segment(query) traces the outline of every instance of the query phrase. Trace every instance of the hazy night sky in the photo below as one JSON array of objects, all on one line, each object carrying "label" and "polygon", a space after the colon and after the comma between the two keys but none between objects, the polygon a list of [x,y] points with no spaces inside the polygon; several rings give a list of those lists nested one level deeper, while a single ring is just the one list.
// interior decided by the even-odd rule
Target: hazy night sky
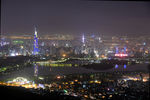
[{"label": "hazy night sky", "polygon": [[84,32],[97,32],[101,34],[111,35],[124,34],[122,35],[139,34],[150,34],[150,2],[136,2],[122,1],[124,2],[116,1],[108,1],[106,2],[102,1],[98,1],[76,0],[2,0],[1,15],[1,29],[3,34],[8,34],[6,33],[15,34],[24,34],[31,35],[33,32],[34,25],[36,25],[39,31],[39,33],[44,34],[53,34],[58,33],[56,34],[62,33],[71,34],[76,33],[78,34]]}]

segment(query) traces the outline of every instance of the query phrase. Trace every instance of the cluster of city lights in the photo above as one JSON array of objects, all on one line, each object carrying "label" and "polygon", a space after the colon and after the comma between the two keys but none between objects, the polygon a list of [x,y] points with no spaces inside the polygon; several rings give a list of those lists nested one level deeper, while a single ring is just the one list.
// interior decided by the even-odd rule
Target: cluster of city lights
[{"label": "cluster of city lights", "polygon": [[18,86],[21,87],[19,86],[26,88],[41,88],[45,89],[45,86],[42,84],[36,84],[32,81],[28,81],[26,78],[22,77],[18,77],[14,79],[11,81],[6,82],[8,83],[0,82],[0,85],[13,86]]},{"label": "cluster of city lights", "polygon": [[115,56],[120,57],[127,57],[128,55],[129,54],[124,54],[120,53],[122,54],[115,54]]}]

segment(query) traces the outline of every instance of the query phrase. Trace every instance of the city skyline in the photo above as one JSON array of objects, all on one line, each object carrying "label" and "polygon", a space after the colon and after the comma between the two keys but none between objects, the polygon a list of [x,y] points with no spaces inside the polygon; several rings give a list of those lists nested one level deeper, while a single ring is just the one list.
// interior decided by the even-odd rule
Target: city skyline
[{"label": "city skyline", "polygon": [[8,0],[2,0],[1,21],[2,19],[1,26],[1,31],[2,35],[10,34],[15,35],[32,35],[33,31],[33,26],[36,25],[39,31],[39,34],[45,35],[56,34],[74,34],[91,33],[95,33],[105,35],[147,35],[150,33],[149,29],[150,23],[150,18],[149,20],[150,14],[150,3],[148,2],[139,2],[131,1],[133,2],[125,1],[121,2],[121,1],[101,1],[73,0],[69,1],[71,0],[57,1],[59,0],[52,1],[44,0],[46,1],[36,0],[29,1],[25,0],[12,0],[14,1]]},{"label": "city skyline", "polygon": [[149,30],[150,22],[150,2],[142,1],[130,1],[92,0],[1,0],[2,5],[1,14],[0,45],[0,97],[7,99],[7,97],[13,99],[17,98],[32,99],[46,99],[44,98],[55,100],[149,100],[149,86],[150,78],[149,74],[150,70],[150,28]]}]

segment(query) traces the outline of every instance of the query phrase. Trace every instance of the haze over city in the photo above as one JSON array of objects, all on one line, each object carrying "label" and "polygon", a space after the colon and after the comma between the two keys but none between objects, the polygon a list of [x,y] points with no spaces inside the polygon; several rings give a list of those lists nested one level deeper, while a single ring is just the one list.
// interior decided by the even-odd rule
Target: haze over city
[{"label": "haze over city", "polygon": [[40,34],[73,34],[90,33],[94,33],[106,35],[141,35],[146,34],[146,35],[150,34],[149,25],[150,27],[150,4],[149,2],[135,1],[103,1],[93,0],[95,1],[89,0],[45,0],[2,0],[1,3],[2,3],[1,12],[1,33],[4,34],[13,34],[11,35],[24,34],[30,35],[34,32],[33,28],[35,24],[38,28]]}]

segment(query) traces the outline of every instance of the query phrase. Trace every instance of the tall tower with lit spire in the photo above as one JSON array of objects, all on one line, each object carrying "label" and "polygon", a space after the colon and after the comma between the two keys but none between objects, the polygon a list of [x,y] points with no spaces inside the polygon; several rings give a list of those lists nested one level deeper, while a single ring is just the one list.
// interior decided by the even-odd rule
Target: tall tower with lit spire
[{"label": "tall tower with lit spire", "polygon": [[84,53],[85,53],[85,37],[83,33],[82,38],[82,47],[81,52]]},{"label": "tall tower with lit spire", "polygon": [[38,41],[37,30],[35,26],[34,40],[34,46],[33,51],[33,55],[37,55],[39,51],[38,46]]},{"label": "tall tower with lit spire", "polygon": [[82,39],[82,43],[85,44],[85,38],[83,33]]}]

